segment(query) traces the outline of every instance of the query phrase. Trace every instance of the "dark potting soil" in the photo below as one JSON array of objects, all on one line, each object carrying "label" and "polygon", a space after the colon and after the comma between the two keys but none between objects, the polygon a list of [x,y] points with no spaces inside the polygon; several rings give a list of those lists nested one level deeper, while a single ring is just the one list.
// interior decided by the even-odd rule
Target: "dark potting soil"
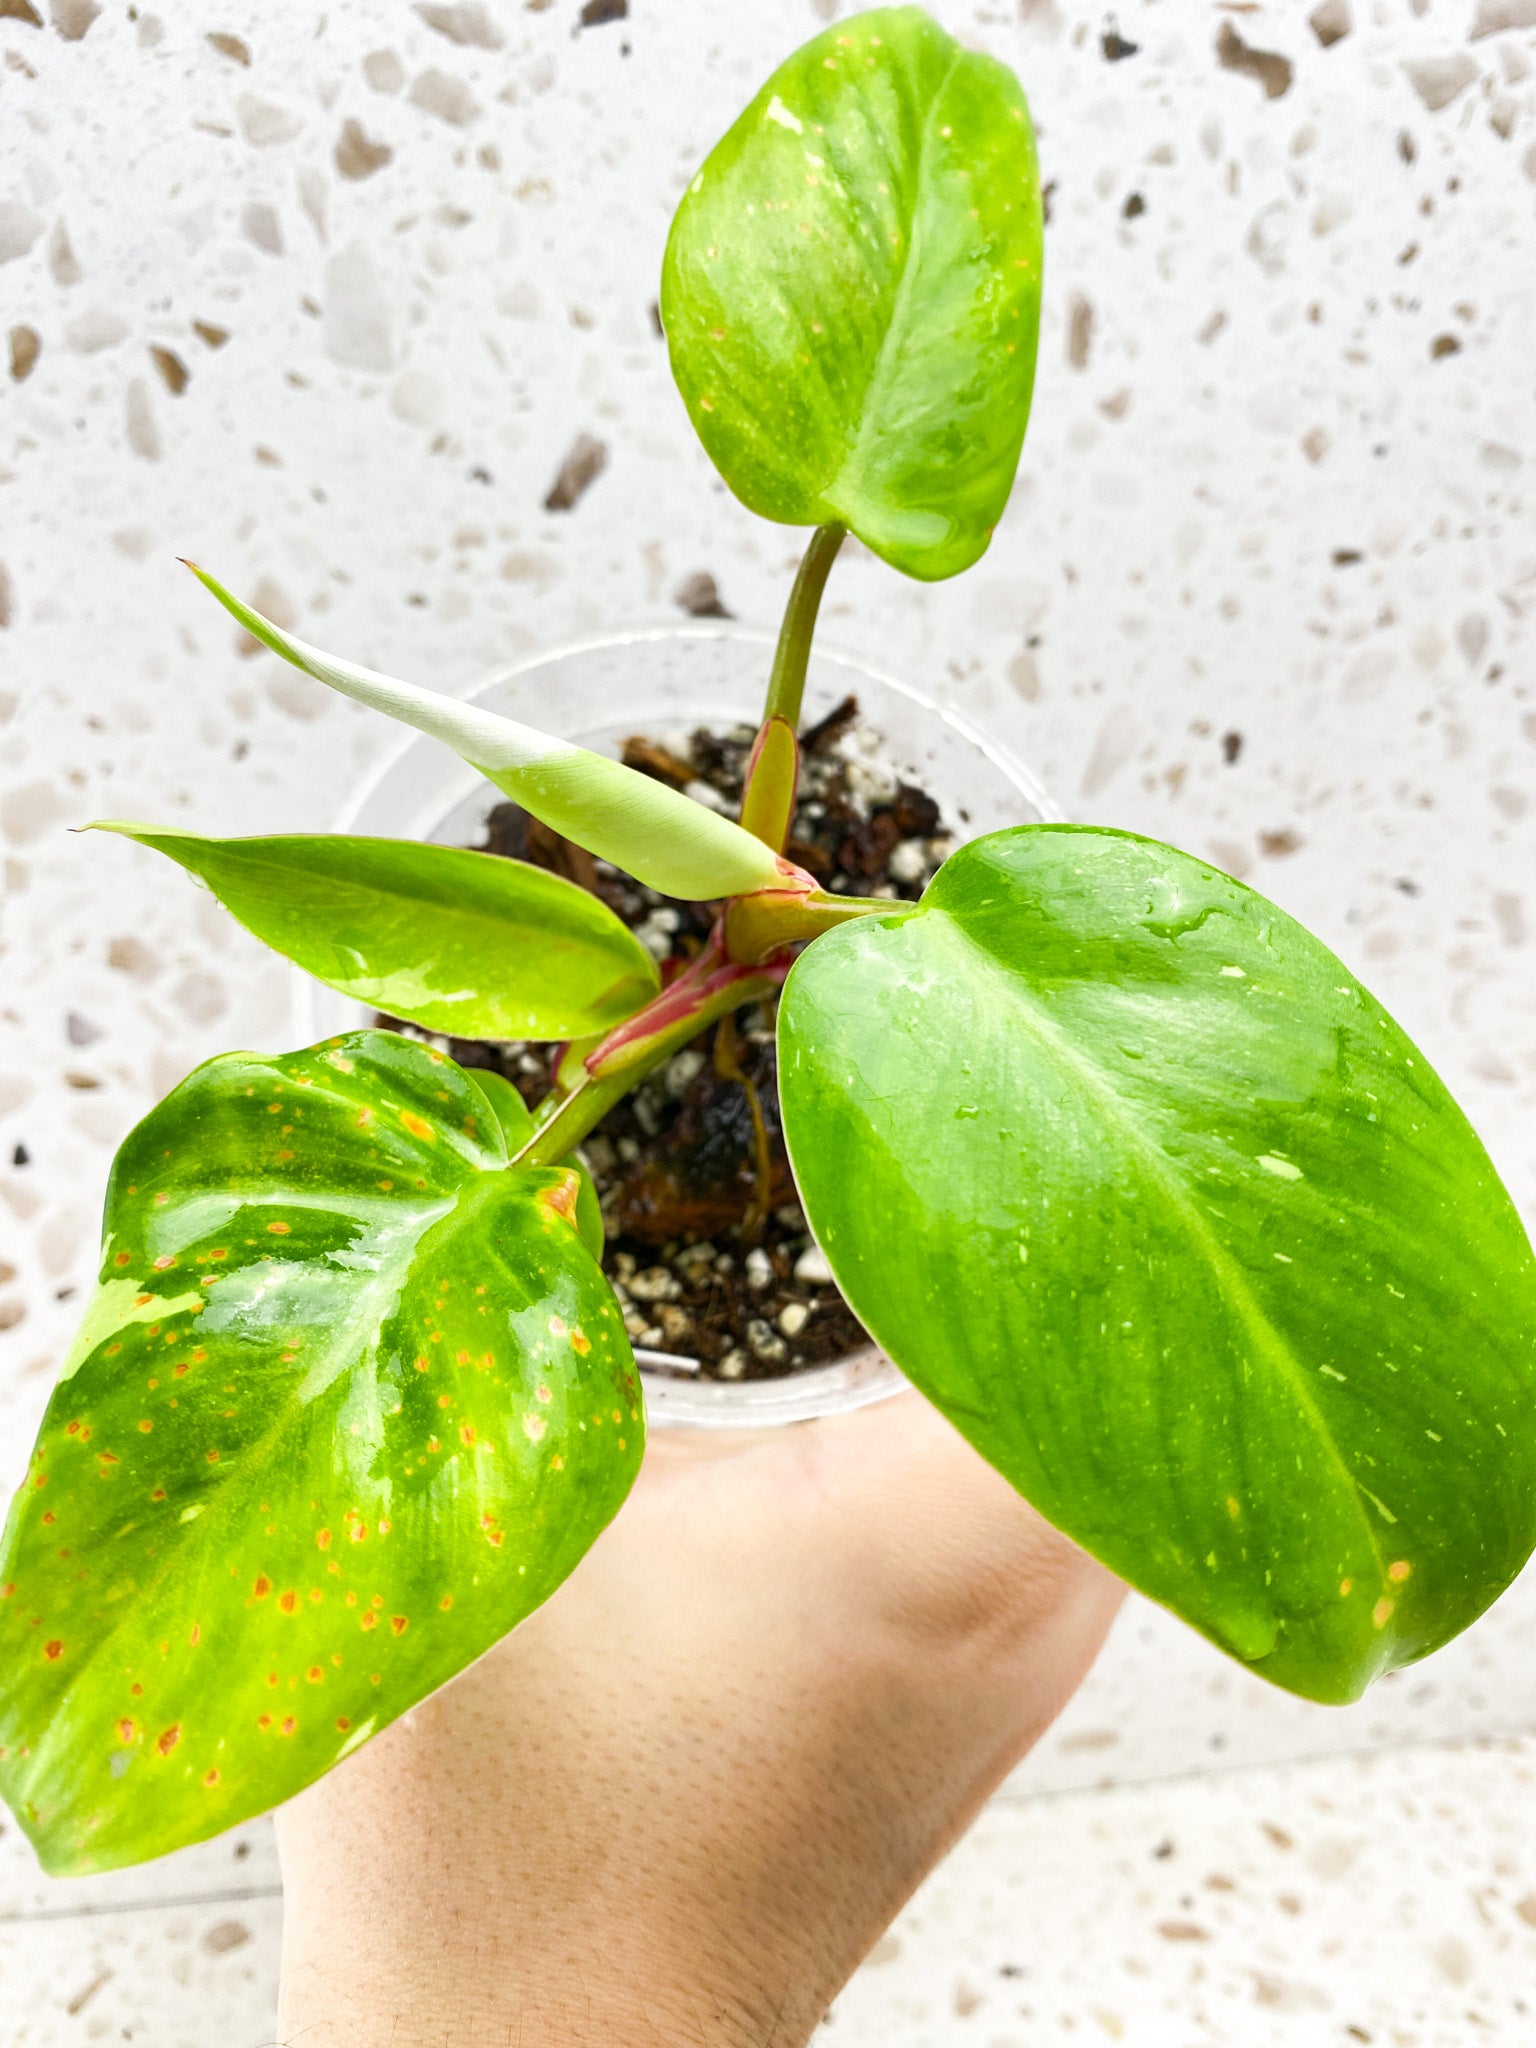
[{"label": "dark potting soil", "polygon": [[[777,1084],[773,1002],[760,1002],[705,1030],[610,1112],[580,1147],[598,1191],[608,1234],[604,1262],[635,1346],[698,1361],[703,1376],[728,1379],[777,1377],[846,1356],[870,1341],[837,1288],[800,1210],[782,1136]],[[850,697],[802,736],[802,781],[787,855],[836,893],[915,901],[950,847],[937,804],[925,791],[898,781],[882,763],[880,735],[860,726],[857,700]],[[718,906],[667,899],[593,857],[509,802],[488,813],[483,851],[524,860],[563,875],[600,897],[659,961],[692,958],[707,939]],[[683,740],[633,736],[622,749],[625,762],[735,817],[755,732],[743,725],[722,733],[701,729]],[[504,1073],[533,1107],[551,1085],[551,1046],[431,1038],[461,1064]],[[379,1023],[421,1038],[421,1029],[381,1015]]]}]

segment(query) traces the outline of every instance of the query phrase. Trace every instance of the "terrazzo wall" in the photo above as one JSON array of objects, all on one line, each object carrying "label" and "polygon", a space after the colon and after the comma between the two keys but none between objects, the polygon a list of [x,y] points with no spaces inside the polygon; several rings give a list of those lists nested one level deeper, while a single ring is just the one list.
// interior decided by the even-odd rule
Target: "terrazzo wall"
[{"label": "terrazzo wall", "polygon": [[[652,314],[666,221],[703,151],[776,60],[838,11],[838,0],[458,0],[458,4],[206,0],[176,9],[81,0],[0,0],[0,1480],[14,1483],[90,1275],[106,1163],[123,1132],[191,1065],[223,1047],[289,1042],[289,977],[184,877],[132,845],[68,828],[119,816],[232,832],[324,828],[394,737],[239,636],[173,559],[194,555],[306,638],[449,691],[533,648],[720,605],[747,624],[773,625],[798,552],[796,535],[751,519],[725,491],[691,437]],[[824,606],[824,637],[966,709],[1031,763],[1068,814],[1163,836],[1251,881],[1322,934],[1407,1025],[1465,1102],[1531,1223],[1536,1202],[1536,0],[1323,0],[1320,6],[1127,0],[1113,13],[1063,0],[930,0],[945,25],[1018,69],[1036,112],[1050,208],[1040,381],[1019,487],[986,559],[951,585],[914,586],[850,546]],[[1464,1644],[1341,1717],[1279,1699],[1141,1606],[1023,1784],[1038,1790],[1527,1726],[1536,1670],[1526,1585]]]}]

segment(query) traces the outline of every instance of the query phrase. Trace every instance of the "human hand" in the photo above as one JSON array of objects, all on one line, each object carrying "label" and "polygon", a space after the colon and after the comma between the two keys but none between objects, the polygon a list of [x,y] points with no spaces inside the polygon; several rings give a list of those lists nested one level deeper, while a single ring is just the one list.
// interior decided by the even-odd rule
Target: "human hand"
[{"label": "human hand", "polygon": [[626,1507],[551,1601],[472,1668],[291,1803],[278,1818],[286,1898],[281,2042],[324,2048],[799,2048],[880,1932],[1070,1697],[1098,1650],[1124,1589],[1032,1511],[920,1396],[907,1394],[853,1415],[737,1440],[657,1432]]}]

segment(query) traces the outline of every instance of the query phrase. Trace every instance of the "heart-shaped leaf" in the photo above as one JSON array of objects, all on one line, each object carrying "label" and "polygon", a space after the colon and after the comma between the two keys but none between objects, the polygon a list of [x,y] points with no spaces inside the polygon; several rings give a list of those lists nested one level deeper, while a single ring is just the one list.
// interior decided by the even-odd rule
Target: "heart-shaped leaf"
[{"label": "heart-shaped leaf", "polygon": [[[496,1071],[475,1070],[474,1080],[491,1105],[500,1125],[509,1157],[515,1157],[535,1132],[534,1120],[524,1100],[510,1081]],[[589,1170],[578,1156],[569,1156],[558,1164],[577,1176],[578,1184],[572,1221],[594,1259],[601,1261],[607,1238],[599,1198]]]},{"label": "heart-shaped leaf", "polygon": [[1013,484],[1029,410],[1036,351],[1042,264],[1042,202],[1029,113],[1016,77],[992,59],[965,51],[919,8],[906,7],[854,14],[805,45],[772,77],[706,160],[678,209],[667,247],[660,301],[674,375],[702,442],[731,488],[752,511],[789,524],[843,524],[897,569],[924,580],[951,576],[983,553]]},{"label": "heart-shaped leaf", "polygon": [[1051,1522],[1270,1680],[1319,1701],[1354,1698],[1377,1672],[1419,1658],[1463,1628],[1510,1582],[1536,1541],[1536,1265],[1520,1221],[1467,1121],[1404,1033],[1322,945],[1263,898],[1188,856],[1126,834],[1033,826],[977,840],[947,861],[914,914],[859,921],[815,941],[793,969],[780,1012],[780,1077],[787,1142],[810,1221],[855,1311],[908,1375]]},{"label": "heart-shaped leaf", "polygon": [[408,1039],[367,1031],[284,1057],[226,1054],[194,1072],[130,1134],[112,1171],[100,1282],[12,1508],[0,1570],[0,1784],[50,1872],[112,1868],[204,1838],[287,1798],[491,1646],[559,1585],[624,1499],[642,1456],[643,1423],[632,1357],[613,1295],[572,1224],[576,1182],[565,1169],[509,1169],[498,1113],[470,1074]]},{"label": "heart-shaped leaf", "polygon": [[482,853],[407,841],[334,835],[209,838],[176,829],[103,820],[98,826],[160,851],[202,879],[230,912],[256,936],[330,986],[393,1015],[460,1038],[558,1040],[610,1029],[642,1006],[659,987],[654,961],[617,917],[590,892],[540,868]]}]

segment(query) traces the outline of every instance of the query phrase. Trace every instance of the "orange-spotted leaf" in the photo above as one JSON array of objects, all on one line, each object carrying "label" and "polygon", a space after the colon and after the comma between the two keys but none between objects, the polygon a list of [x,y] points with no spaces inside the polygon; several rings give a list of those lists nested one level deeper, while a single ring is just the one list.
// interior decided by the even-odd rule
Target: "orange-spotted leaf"
[{"label": "orange-spotted leaf", "polygon": [[289,1056],[225,1055],[198,1069],[135,1129],[119,1153],[108,1194],[101,1277],[12,1507],[0,1567],[0,1786],[50,1872],[73,1873],[137,1862],[216,1833],[286,1799],[486,1650],[555,1590],[623,1500],[642,1456],[643,1415],[631,1353],[614,1299],[577,1226],[577,1171],[510,1167],[508,1139],[522,1128],[510,1102],[441,1055],[386,1032],[360,1032]]}]

